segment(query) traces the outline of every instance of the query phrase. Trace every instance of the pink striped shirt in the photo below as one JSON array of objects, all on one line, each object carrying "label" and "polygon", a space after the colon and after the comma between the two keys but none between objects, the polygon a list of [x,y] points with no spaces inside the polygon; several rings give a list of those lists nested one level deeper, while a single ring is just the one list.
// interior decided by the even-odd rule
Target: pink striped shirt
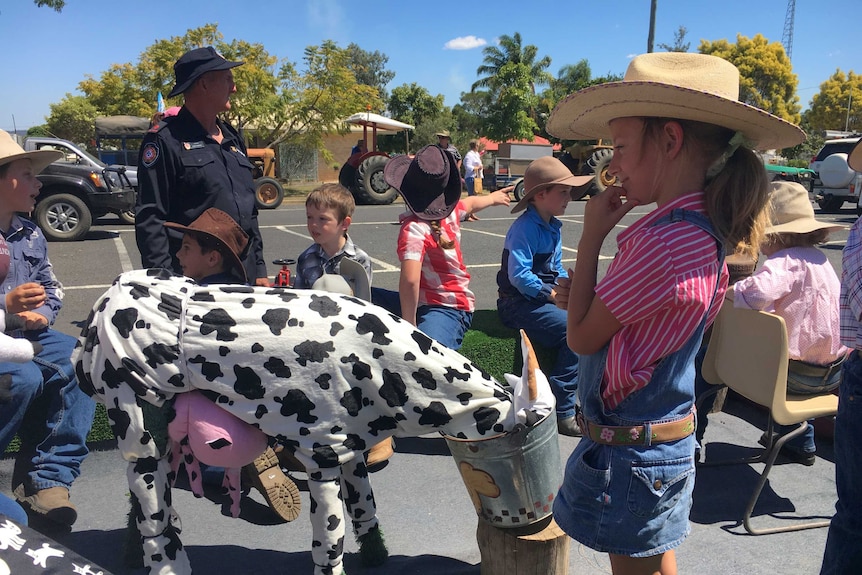
[{"label": "pink striped shirt", "polygon": [[442,237],[454,240],[455,246],[450,249],[444,249],[438,245],[429,223],[410,214],[402,217],[397,246],[398,261],[413,260],[422,262],[422,266],[419,291],[419,305],[437,305],[449,307],[468,312],[473,312],[475,308],[475,296],[469,289],[470,276],[463,261],[460,245],[460,221],[468,215],[463,203],[459,201],[452,213],[440,222]]},{"label": "pink striped shirt", "polygon": [[[602,390],[602,395],[607,409],[614,409],[625,397],[649,384],[658,360],[680,349],[691,336],[708,311],[708,325],[713,321],[720,307],[728,281],[727,267],[718,268],[716,241],[708,233],[689,223],[682,222],[651,227],[654,222],[676,208],[705,213],[703,192],[693,192],[682,196],[642,218],[618,236],[618,252],[607,273],[596,287],[596,295],[623,326],[610,340]],[[717,280],[720,286],[713,300]]]}]

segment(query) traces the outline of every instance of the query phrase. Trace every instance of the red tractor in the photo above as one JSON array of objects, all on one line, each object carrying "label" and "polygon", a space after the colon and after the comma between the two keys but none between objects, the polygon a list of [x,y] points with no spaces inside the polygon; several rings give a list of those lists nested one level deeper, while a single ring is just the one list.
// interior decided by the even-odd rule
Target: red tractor
[{"label": "red tractor", "polygon": [[383,170],[390,157],[386,152],[377,151],[377,140],[378,130],[390,133],[414,129],[414,126],[368,112],[354,114],[346,119],[347,123],[363,126],[363,139],[366,151],[359,151],[351,155],[341,169],[338,182],[352,192],[356,203],[382,205],[392,203],[397,196],[397,191],[385,182]]}]

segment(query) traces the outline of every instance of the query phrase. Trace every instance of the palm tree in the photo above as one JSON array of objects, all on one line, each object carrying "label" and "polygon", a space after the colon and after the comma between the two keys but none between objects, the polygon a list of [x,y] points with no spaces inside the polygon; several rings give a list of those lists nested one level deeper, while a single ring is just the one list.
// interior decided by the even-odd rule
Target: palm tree
[{"label": "palm tree", "polygon": [[477,68],[477,75],[481,77],[472,86],[472,90],[479,88],[488,88],[493,92],[497,89],[495,78],[506,64],[522,64],[529,69],[530,86],[534,95],[536,94],[536,86],[549,84],[553,78],[547,70],[551,63],[550,57],[546,56],[537,61],[538,48],[533,45],[522,46],[522,39],[519,33],[515,32],[513,36],[503,35],[499,38],[499,46],[489,46],[483,49],[484,58],[482,65]]}]

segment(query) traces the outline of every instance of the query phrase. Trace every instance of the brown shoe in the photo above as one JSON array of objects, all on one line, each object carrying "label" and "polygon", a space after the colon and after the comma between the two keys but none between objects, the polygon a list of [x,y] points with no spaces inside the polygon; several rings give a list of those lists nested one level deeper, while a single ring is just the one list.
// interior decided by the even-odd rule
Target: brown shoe
[{"label": "brown shoe", "polygon": [[60,525],[72,527],[77,518],[77,512],[75,506],[69,501],[69,492],[67,488],[58,486],[37,491],[30,496],[26,496],[23,484],[17,487],[14,492],[17,501],[28,513],[51,521]]},{"label": "brown shoe", "polygon": [[278,516],[288,522],[295,520],[299,515],[301,507],[301,500],[299,490],[293,481],[285,475],[280,467],[278,457],[270,447],[250,464],[244,467],[245,471],[252,486],[261,493],[269,506]]},{"label": "brown shoe", "polygon": [[390,437],[372,446],[366,455],[366,467],[371,468],[376,466],[388,460],[393,455],[392,438]]}]

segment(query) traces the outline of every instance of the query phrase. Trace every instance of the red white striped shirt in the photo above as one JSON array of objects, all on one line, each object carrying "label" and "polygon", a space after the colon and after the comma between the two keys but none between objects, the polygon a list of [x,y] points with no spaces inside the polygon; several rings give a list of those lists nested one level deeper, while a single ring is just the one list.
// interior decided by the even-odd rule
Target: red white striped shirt
[{"label": "red white striped shirt", "polygon": [[[623,326],[610,340],[602,390],[602,395],[607,409],[614,409],[626,396],[648,385],[658,360],[680,349],[692,335],[708,311],[708,325],[712,323],[720,308],[728,282],[727,267],[718,268],[716,241],[706,232],[686,221],[652,227],[653,223],[675,209],[680,208],[706,214],[703,193],[695,192],[686,194],[645,216],[618,236],[618,252],[607,273],[596,287],[596,295]],[[714,291],[718,279],[720,289]]]},{"label": "red white striped shirt", "polygon": [[449,307],[468,312],[473,312],[475,308],[475,296],[469,289],[470,276],[463,261],[460,243],[460,221],[468,215],[463,202],[459,201],[452,213],[440,223],[442,237],[454,240],[455,246],[449,250],[440,247],[429,223],[410,214],[402,217],[397,246],[398,261],[413,260],[422,262],[418,305],[437,305]]}]

